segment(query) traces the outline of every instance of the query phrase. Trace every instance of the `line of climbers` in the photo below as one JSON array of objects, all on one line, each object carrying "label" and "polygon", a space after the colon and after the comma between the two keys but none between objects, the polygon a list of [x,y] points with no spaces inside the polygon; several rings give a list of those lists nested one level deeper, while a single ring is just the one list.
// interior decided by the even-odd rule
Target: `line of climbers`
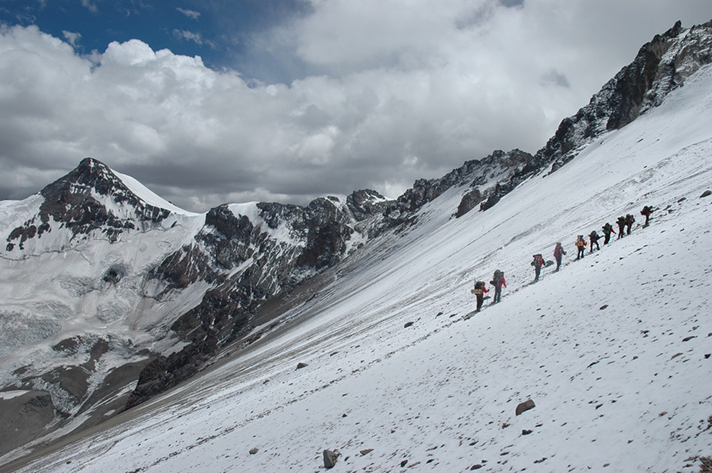
[{"label": "line of climbers", "polygon": [[[493,301],[490,305],[500,302],[502,288],[507,286],[504,277],[504,273],[500,270],[495,270],[491,283],[495,288],[495,295]],[[635,219],[631,213],[625,216],[621,216],[616,220],[619,230],[618,235],[618,239],[623,238],[625,234],[630,235]],[[476,312],[480,311],[484,301],[484,294],[489,292],[483,281],[475,281],[475,285],[471,292],[477,296],[477,307]],[[531,263],[535,270],[535,277],[534,282],[538,281],[540,276],[542,267],[548,266],[554,262],[546,262],[541,254],[535,254]],[[554,251],[554,257],[556,261],[556,268],[553,272],[558,272],[561,266],[563,256],[567,254],[562,246],[561,242],[557,242]],[[576,260],[583,259],[587,243],[583,235],[578,235],[575,244],[577,251],[577,256]],[[611,224],[607,222],[602,228],[604,236],[604,245],[609,244],[612,234],[616,234]],[[590,253],[592,253],[594,244],[599,251],[601,249],[597,241],[602,237],[594,230],[589,234],[590,244]],[[647,205],[640,211],[641,215],[645,216],[645,223],[642,227],[647,227],[652,213],[655,209]]]}]

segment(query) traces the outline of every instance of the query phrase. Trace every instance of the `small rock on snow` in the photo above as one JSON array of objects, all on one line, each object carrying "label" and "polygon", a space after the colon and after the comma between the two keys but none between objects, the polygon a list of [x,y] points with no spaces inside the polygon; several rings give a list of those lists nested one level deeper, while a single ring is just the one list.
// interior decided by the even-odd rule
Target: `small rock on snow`
[{"label": "small rock on snow", "polygon": [[529,399],[528,400],[522,403],[521,403],[516,407],[516,411],[515,411],[517,416],[528,410],[529,410],[535,407],[535,404],[533,400]]},{"label": "small rock on snow", "polygon": [[325,468],[329,469],[334,467],[337,460],[337,454],[331,450],[325,449],[323,452],[323,459]]}]

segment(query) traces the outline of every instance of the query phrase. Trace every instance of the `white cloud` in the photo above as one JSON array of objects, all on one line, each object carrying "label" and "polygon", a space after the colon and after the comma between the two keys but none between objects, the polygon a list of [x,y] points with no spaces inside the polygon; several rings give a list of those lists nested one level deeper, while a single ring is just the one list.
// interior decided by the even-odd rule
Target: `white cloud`
[{"label": "white cloud", "polygon": [[214,48],[217,47],[215,43],[209,40],[203,38],[202,34],[198,32],[198,33],[191,32],[186,30],[173,29],[173,35],[178,38],[182,40],[188,41],[192,41],[200,45],[206,44]]},{"label": "white cloud", "polygon": [[[237,72],[210,70],[197,58],[178,56],[167,50],[155,51],[142,41],[115,42],[89,59],[77,56],[70,45],[33,27],[0,30],[0,198],[19,198],[36,191],[75,166],[83,157],[92,156],[138,179],[174,204],[197,210],[233,200],[277,200],[303,203],[314,196],[371,187],[394,198],[417,178],[440,176],[467,160],[484,157],[495,149],[536,151],[552,135],[561,119],[576,112],[603,84],[634,57],[638,47],[682,18],[686,26],[710,20],[704,17],[688,20],[684,17],[712,11],[712,7],[692,0],[673,3],[657,0],[658,10],[645,8],[643,0],[588,2],[581,0],[474,1],[397,0],[313,0],[313,14],[255,38],[259,47],[291,47],[297,61],[323,72],[286,84],[260,84],[244,80]],[[640,22],[630,22],[621,16],[637,9]],[[178,31],[184,40],[205,41],[200,36]]]},{"label": "white cloud", "polygon": [[89,10],[96,13],[98,10],[96,3],[93,3],[89,0],[81,0],[82,6],[83,6]]},{"label": "white cloud", "polygon": [[196,11],[185,9],[178,7],[177,10],[186,16],[192,19],[196,20],[200,17],[201,13]]},{"label": "white cloud", "polygon": [[78,42],[80,39],[82,35],[78,33],[71,32],[64,30],[62,31],[63,35],[69,44],[70,44],[74,47],[76,47]]}]

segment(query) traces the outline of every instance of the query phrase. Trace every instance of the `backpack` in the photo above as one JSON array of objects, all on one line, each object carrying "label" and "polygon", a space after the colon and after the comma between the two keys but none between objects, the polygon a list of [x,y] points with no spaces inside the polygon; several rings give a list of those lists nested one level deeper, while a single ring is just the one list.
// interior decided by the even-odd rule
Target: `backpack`
[{"label": "backpack", "polygon": [[503,273],[499,270],[495,270],[494,273],[493,278],[491,282],[492,285],[496,285],[498,284],[500,279],[503,275]]},{"label": "backpack", "polygon": [[475,284],[474,290],[472,291],[473,293],[478,295],[483,293],[484,287],[484,282],[480,281],[477,281]]},{"label": "backpack", "polygon": [[592,240],[596,240],[600,238],[596,231],[592,231],[590,235],[589,236]]}]

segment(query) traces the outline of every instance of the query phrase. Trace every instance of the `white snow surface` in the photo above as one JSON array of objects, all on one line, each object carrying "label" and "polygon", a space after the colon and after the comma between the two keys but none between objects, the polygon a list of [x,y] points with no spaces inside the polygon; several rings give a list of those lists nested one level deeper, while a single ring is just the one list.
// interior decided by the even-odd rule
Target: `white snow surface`
[{"label": "white snow surface", "polygon": [[[353,254],[323,293],[284,315],[285,319],[306,319],[292,329],[251,346],[246,353],[136,408],[127,421],[81,439],[18,470],[25,472],[240,472],[323,471],[322,450],[335,450],[340,455],[333,471],[468,471],[480,464],[483,471],[569,472],[699,471],[698,456],[712,456],[712,320],[709,301],[712,283],[712,196],[699,197],[712,186],[712,70],[707,66],[655,108],[626,127],[602,136],[556,173],[534,176],[485,212],[473,211],[458,219],[451,217],[465,189],[452,189],[422,209],[418,225],[404,233],[382,237]],[[574,262],[576,234],[586,234],[628,212],[639,220],[631,233]],[[469,317],[475,302],[469,291],[475,279],[489,281],[495,268],[504,271],[508,283],[501,302]],[[536,252],[551,258],[556,241],[563,242],[568,254],[561,272],[544,269],[542,280],[535,284],[529,261]],[[648,228],[642,228],[640,210],[646,203],[658,207]],[[530,398],[537,406],[517,416],[515,407]],[[0,460],[6,462],[22,453],[15,451]]]},{"label": "white snow surface", "polygon": [[168,210],[174,213],[190,216],[197,216],[202,214],[190,212],[178,207],[154,193],[140,182],[131,176],[120,173],[114,170],[112,171],[134,194],[150,205]]}]

